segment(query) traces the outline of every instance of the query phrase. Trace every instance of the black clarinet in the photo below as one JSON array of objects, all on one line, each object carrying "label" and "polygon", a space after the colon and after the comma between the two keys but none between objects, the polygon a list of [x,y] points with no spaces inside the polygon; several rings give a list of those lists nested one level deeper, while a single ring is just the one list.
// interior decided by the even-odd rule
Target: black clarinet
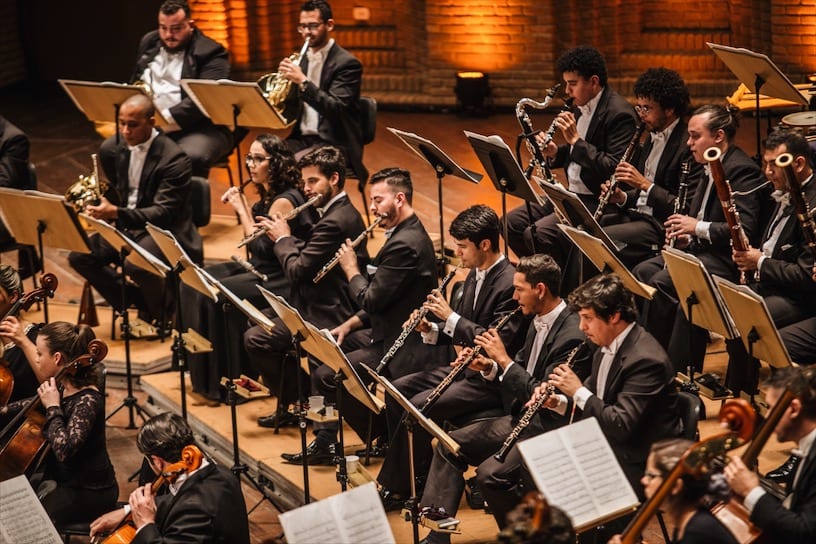
[{"label": "black clarinet", "polygon": [[[688,190],[689,186],[688,177],[691,167],[691,158],[682,163],[681,168],[681,173],[679,183],[678,194],[674,206],[673,214],[686,215],[688,212]],[[677,236],[672,236],[669,242],[669,247],[675,247]]]}]

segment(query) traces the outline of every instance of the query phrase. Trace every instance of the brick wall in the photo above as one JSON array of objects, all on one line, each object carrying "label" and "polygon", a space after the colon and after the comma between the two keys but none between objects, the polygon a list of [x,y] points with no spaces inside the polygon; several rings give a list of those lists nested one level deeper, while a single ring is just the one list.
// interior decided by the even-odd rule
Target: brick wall
[{"label": "brick wall", "polygon": [[16,2],[8,0],[0,0],[0,87],[24,79],[26,73],[23,50],[17,25],[18,19],[18,14]]}]

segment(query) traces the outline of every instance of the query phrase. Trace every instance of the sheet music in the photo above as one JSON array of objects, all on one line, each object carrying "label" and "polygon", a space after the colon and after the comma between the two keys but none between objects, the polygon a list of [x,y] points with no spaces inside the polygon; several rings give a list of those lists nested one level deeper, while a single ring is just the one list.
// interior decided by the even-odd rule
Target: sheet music
[{"label": "sheet music", "polygon": [[148,222],[146,225],[146,229],[166,258],[174,268],[181,263],[179,276],[184,283],[204,295],[216,302],[218,292],[202,275],[202,269],[193,262],[170,231],[158,227]]},{"label": "sheet music", "polygon": [[388,544],[395,543],[386,515],[374,483],[367,484],[281,514],[280,519],[288,544],[338,543],[361,544]]},{"label": "sheet music", "polygon": [[550,503],[562,508],[570,517],[576,530],[592,527],[606,520],[636,508],[639,502],[598,423],[594,417],[543,434],[519,443],[519,450],[529,469],[537,486]]},{"label": "sheet music", "polygon": [[0,482],[0,544],[61,544],[62,540],[41,503],[37,498],[26,476],[22,475]]},{"label": "sheet music", "polygon": [[424,160],[428,161],[428,157],[423,154],[420,146],[424,146],[431,150],[445,161],[450,171],[446,173],[453,175],[474,183],[479,183],[483,176],[481,174],[462,168],[442,150],[432,142],[416,134],[389,127],[386,128],[395,135],[413,151]]},{"label": "sheet music", "polygon": [[199,274],[203,278],[218,291],[222,293],[227,300],[236,308],[240,310],[249,320],[263,328],[269,334],[274,328],[274,323],[254,305],[246,299],[240,299],[231,291],[204,269],[198,269]]},{"label": "sheet music", "polygon": [[132,251],[128,256],[128,258],[132,264],[148,272],[164,278],[169,271],[171,270],[169,266],[146,250],[125,236],[114,227],[106,222],[96,219],[82,212],[80,216],[84,219],[112,246],[118,249],[125,245]]}]

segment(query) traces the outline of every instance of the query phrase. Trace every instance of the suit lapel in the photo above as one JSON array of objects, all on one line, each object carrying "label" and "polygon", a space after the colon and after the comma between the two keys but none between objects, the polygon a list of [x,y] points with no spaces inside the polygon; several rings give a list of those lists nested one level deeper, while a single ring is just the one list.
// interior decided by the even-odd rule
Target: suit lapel
[{"label": "suit lapel", "polygon": [[802,493],[800,492],[803,485],[807,485],[811,478],[811,474],[816,467],[816,445],[812,445],[807,457],[804,461],[797,481],[797,485],[791,502],[791,510],[796,512],[796,507],[800,496]]},{"label": "suit lapel", "polygon": [[601,98],[600,99],[593,114],[584,140],[588,142],[594,141],[594,134],[598,127],[601,126],[606,115],[609,99],[609,93],[611,92],[608,86],[603,89]]},{"label": "suit lapel", "polygon": [[149,180],[151,179],[152,173],[158,165],[161,158],[161,145],[158,136],[151,144],[145,159],[139,182],[139,190],[138,197],[140,201],[148,195],[148,189],[147,185]]},{"label": "suit lapel", "polygon": [[552,362],[551,358],[552,349],[559,331],[566,320],[570,312],[565,308],[557,317],[548,333],[533,370],[532,375],[537,376]]},{"label": "suit lapel", "polygon": [[605,398],[613,388],[616,383],[626,361],[631,346],[636,344],[640,336],[640,330],[636,324],[625,339],[616,353],[613,359],[607,374],[604,391]]}]

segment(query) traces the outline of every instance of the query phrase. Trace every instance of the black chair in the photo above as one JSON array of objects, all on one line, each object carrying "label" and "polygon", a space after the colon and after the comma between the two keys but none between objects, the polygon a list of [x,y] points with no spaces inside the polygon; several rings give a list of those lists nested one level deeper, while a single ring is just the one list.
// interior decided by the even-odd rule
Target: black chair
[{"label": "black chair", "polygon": [[[34,287],[37,288],[36,273],[42,271],[42,265],[35,246],[22,244],[13,239],[4,226],[0,221],[0,253],[12,251],[16,249],[18,252],[18,264],[17,266],[21,279],[25,279],[29,277],[34,277]],[[33,163],[28,163],[28,178],[20,188],[22,190],[37,190],[37,178],[36,169]]]},{"label": "black chair", "polygon": [[209,181],[202,177],[194,176],[191,178],[192,182],[191,198],[192,216],[193,222],[196,227],[202,227],[208,225],[210,221],[211,211],[211,198]]},{"label": "black chair", "polygon": [[682,437],[690,440],[699,441],[699,434],[698,425],[702,411],[702,400],[695,394],[685,391],[678,391],[678,412],[684,426]]},{"label": "black chair", "polygon": [[[376,122],[377,104],[374,98],[365,96],[361,96],[359,101],[362,138],[361,143],[364,146],[370,143],[374,140],[376,133]],[[366,214],[367,224],[371,224],[368,207],[365,194],[365,186],[368,179],[358,179],[358,189],[361,194],[363,205]]]}]

